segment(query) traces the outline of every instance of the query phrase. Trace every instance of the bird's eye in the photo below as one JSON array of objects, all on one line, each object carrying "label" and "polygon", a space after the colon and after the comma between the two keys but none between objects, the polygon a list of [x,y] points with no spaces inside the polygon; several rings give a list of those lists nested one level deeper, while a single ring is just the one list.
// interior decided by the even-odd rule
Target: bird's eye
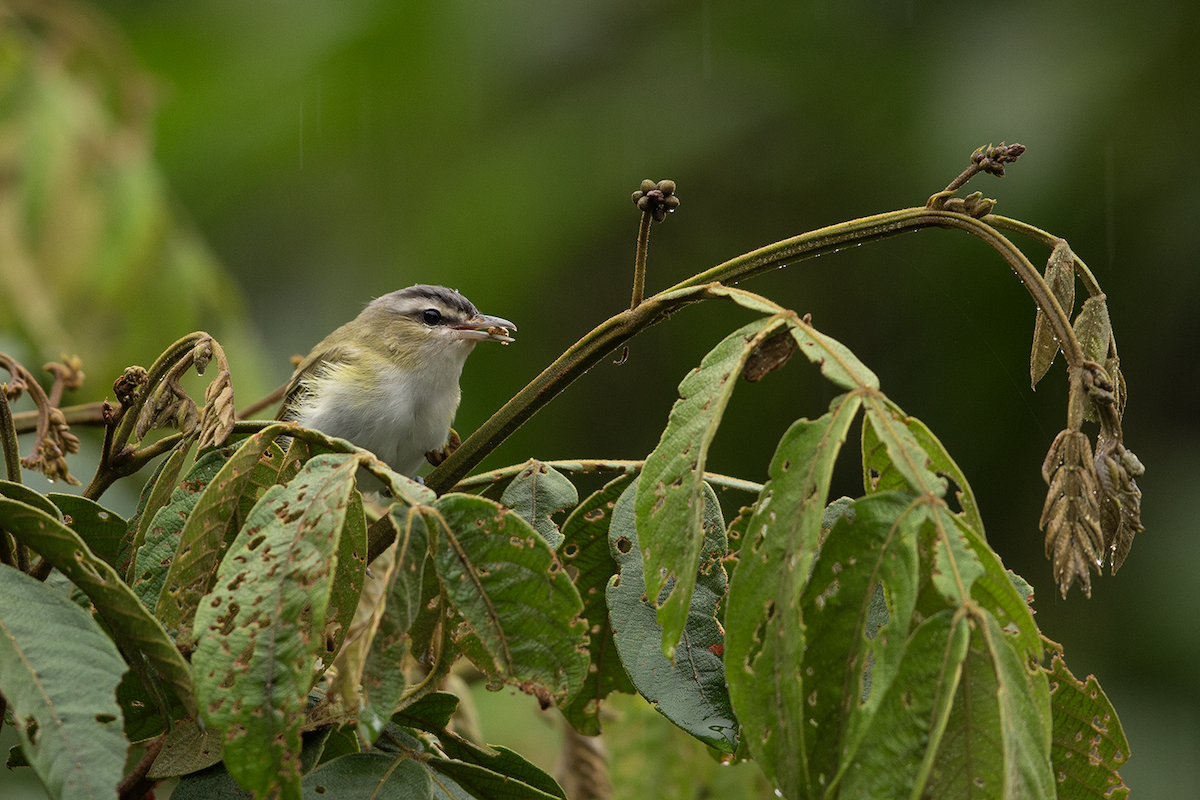
[{"label": "bird's eye", "polygon": [[431,308],[425,310],[422,315],[424,323],[431,326],[436,325],[441,321],[442,317],[441,313],[435,309]]}]

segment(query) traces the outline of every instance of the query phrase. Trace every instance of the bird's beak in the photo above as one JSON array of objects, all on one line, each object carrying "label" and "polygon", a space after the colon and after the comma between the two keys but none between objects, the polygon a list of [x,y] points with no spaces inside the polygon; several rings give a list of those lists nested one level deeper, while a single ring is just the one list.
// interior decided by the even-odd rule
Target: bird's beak
[{"label": "bird's beak", "polygon": [[513,323],[505,319],[494,316],[481,314],[473,317],[464,324],[455,327],[459,337],[466,340],[495,341],[507,344],[515,340],[507,334],[511,328],[514,332],[517,328]]}]

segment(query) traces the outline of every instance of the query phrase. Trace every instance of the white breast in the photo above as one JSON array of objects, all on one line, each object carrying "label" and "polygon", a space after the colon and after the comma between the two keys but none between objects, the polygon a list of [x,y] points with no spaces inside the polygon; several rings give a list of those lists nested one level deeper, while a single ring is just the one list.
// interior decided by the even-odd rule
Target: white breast
[{"label": "white breast", "polygon": [[425,453],[443,447],[460,400],[459,377],[470,347],[446,348],[445,357],[416,370],[399,369],[389,365],[375,371],[369,387],[349,389],[345,365],[327,365],[306,382],[304,397],[297,410],[296,422],[349,441],[372,452],[399,473],[413,477],[425,462]]}]

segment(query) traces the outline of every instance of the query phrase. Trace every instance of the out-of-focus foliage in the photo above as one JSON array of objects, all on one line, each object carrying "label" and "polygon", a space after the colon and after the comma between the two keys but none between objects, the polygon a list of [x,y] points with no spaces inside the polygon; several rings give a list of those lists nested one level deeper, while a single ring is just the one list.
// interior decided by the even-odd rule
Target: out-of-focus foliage
[{"label": "out-of-focus foliage", "polygon": [[104,392],[121,368],[192,329],[207,328],[240,351],[246,368],[257,364],[239,290],[174,201],[153,152],[154,84],[110,22],[83,5],[57,0],[8,0],[0,5],[0,336],[12,337],[35,359],[51,359],[64,352],[80,356],[94,379],[89,393]]}]

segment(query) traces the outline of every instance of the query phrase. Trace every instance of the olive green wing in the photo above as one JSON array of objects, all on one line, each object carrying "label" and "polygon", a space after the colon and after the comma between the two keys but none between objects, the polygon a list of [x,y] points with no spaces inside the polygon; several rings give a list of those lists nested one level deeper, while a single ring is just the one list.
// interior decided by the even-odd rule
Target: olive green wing
[{"label": "olive green wing", "polygon": [[285,420],[289,418],[302,392],[304,380],[324,366],[348,363],[353,360],[355,349],[337,345],[329,346],[323,341],[297,366],[286,387],[281,406],[274,419]]}]

